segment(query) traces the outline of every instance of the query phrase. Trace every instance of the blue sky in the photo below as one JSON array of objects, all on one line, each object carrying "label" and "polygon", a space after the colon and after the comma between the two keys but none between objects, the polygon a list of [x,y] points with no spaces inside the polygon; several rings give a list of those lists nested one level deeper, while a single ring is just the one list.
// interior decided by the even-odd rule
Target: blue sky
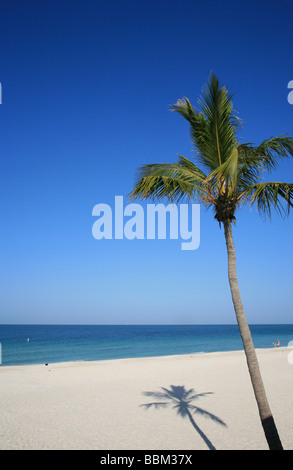
[{"label": "blue sky", "polygon": [[[226,250],[223,231],[214,220],[212,212],[201,209],[201,243],[196,251],[181,251],[179,240],[95,240],[92,235],[92,208],[99,203],[114,205],[115,195],[123,195],[126,202],[135,180],[136,169],[146,163],[176,161],[178,153],[191,157],[191,143],[187,124],[179,115],[170,112],[170,105],[186,95],[195,106],[202,88],[212,70],[234,95],[234,105],[244,123],[240,138],[258,144],[265,138],[284,133],[293,134],[293,106],[288,103],[288,82],[293,79],[292,54],[292,1],[242,1],[152,0],[130,1],[67,0],[19,1],[11,0],[0,5],[0,81],[2,85],[2,102],[0,106],[1,158],[1,227],[0,236],[1,264],[0,323],[174,324],[236,323],[228,284]],[[286,221],[274,214],[271,222],[264,222],[253,209],[244,208],[237,216],[237,226],[234,231],[240,289],[249,323],[292,323],[292,242],[293,214]],[[269,179],[293,182],[293,160],[287,160]]]}]

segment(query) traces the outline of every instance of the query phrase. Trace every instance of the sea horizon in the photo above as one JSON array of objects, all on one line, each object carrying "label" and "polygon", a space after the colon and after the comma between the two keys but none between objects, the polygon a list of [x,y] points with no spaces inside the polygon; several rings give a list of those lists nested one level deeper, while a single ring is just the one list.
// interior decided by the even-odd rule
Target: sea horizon
[{"label": "sea horizon", "polygon": [[[237,322],[231,323],[169,323],[63,323],[65,322],[59,323],[47,323],[10,323],[0,323],[0,327],[3,326],[56,326],[234,326],[238,326]],[[281,322],[269,323],[249,322],[249,326],[258,325],[286,325],[291,326],[293,323]]]},{"label": "sea horizon", "polygon": [[[243,346],[237,324],[114,324],[55,324],[0,324],[0,342],[2,355],[1,366],[80,361],[89,361],[130,358],[151,357],[242,350]],[[274,323],[276,324],[249,324],[255,348],[274,348],[274,342],[280,341],[280,346],[288,346],[289,342],[293,340],[293,324]]]}]

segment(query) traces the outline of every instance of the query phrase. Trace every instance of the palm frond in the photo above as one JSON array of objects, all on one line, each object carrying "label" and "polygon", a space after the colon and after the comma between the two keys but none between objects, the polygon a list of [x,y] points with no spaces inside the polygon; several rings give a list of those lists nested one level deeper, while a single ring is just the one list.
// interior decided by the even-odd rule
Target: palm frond
[{"label": "palm frond", "polygon": [[216,166],[222,165],[232,153],[237,145],[236,136],[240,123],[233,111],[232,95],[228,93],[225,87],[220,88],[218,80],[212,73],[210,79],[204,89],[199,101],[202,110],[206,118],[209,138],[206,150],[214,159]]},{"label": "palm frond", "polygon": [[250,143],[238,145],[239,159],[240,164],[239,167],[239,173],[243,173],[243,175],[252,174],[256,177],[265,171],[270,172],[277,168],[282,158],[288,158],[289,156],[293,156],[293,138],[281,135],[264,140],[259,146],[255,147]]},{"label": "palm frond", "polygon": [[289,137],[284,134],[264,140],[257,148],[257,153],[263,156],[265,168],[269,171],[276,169],[280,162],[280,159],[284,158],[288,158],[289,156],[293,156],[293,138]]},{"label": "palm frond", "polygon": [[213,155],[218,166],[223,164],[232,153],[237,145],[236,136],[240,123],[233,111],[232,95],[228,93],[224,86],[220,88],[218,79],[212,74],[204,89],[199,101],[202,110],[206,118],[209,138],[209,145],[207,150]]},{"label": "palm frond", "polygon": [[222,165],[220,165],[207,176],[206,182],[210,182],[213,188],[218,187],[218,195],[225,193],[230,196],[235,191],[237,183],[238,171],[238,151],[236,147],[231,154]]},{"label": "palm frond", "polygon": [[197,153],[197,158],[209,171],[214,170],[220,165],[225,162],[234,150],[237,145],[236,136],[240,123],[240,121],[233,110],[232,96],[227,91],[224,86],[220,88],[218,79],[212,73],[199,101],[201,112],[195,110],[187,98],[179,99],[171,109],[179,113],[189,122],[192,139]]},{"label": "palm frond", "polygon": [[[278,136],[266,140],[256,147],[251,144],[241,144],[235,149],[227,160],[208,175],[207,181],[213,180],[215,185],[216,181],[224,180],[224,186],[226,191],[230,194],[236,189],[238,200],[242,196],[249,187],[260,183],[264,172],[269,172],[277,167],[281,158],[287,158],[291,153],[293,156],[293,139],[289,137]],[[226,189],[228,187],[228,192]]]},{"label": "palm frond", "polygon": [[181,155],[179,155],[178,164],[186,170],[186,172],[190,171],[191,176],[195,177],[199,179],[203,182],[206,178],[206,174],[193,163],[192,161]]},{"label": "palm frond", "polygon": [[237,147],[238,153],[237,185],[240,192],[252,185],[254,185],[260,182],[262,173],[266,171],[263,162],[263,156],[260,156],[256,149],[250,144],[242,144]]},{"label": "palm frond", "polygon": [[264,182],[258,184],[252,185],[246,190],[243,197],[250,200],[251,205],[256,204],[259,213],[270,218],[271,218],[271,209],[274,208],[279,214],[284,216],[289,214],[290,208],[293,207],[293,184],[278,182]]},{"label": "palm frond", "polygon": [[279,182],[263,183],[263,175],[276,169],[282,159],[293,156],[293,138],[284,134],[264,140],[257,147],[251,143],[240,144],[237,139],[237,135],[241,122],[233,109],[232,95],[224,87],[219,85],[219,80],[212,73],[206,85],[203,89],[198,110],[194,108],[188,98],[180,99],[171,107],[172,111],[177,112],[189,122],[192,139],[196,152],[194,162],[180,155],[176,163],[146,165],[139,169],[135,186],[129,196],[131,200],[144,199],[161,200],[165,198],[171,202],[178,202],[182,200],[202,202],[207,208],[213,206],[216,213],[215,217],[219,222],[227,220],[235,220],[234,214],[240,203],[245,202],[256,205],[260,213],[270,217],[273,207],[282,215],[288,214],[293,202],[293,185]]},{"label": "palm frond", "polygon": [[200,169],[190,161],[181,155],[178,163],[170,164],[157,164],[145,165],[139,169],[138,180],[133,190],[129,195],[130,200],[144,199],[145,200],[149,198],[153,200],[156,199],[161,200],[165,198],[172,202],[180,202],[183,198],[192,201],[199,199],[205,202],[213,198],[204,184],[206,176]]},{"label": "palm frond", "polygon": [[210,171],[211,168],[215,168],[217,165],[214,154],[209,151],[209,139],[210,141],[209,131],[206,118],[202,112],[201,113],[196,110],[192,106],[190,102],[187,98],[183,98],[178,100],[170,109],[177,112],[189,122],[190,126],[190,132],[192,140],[196,153],[197,160],[207,169]]}]

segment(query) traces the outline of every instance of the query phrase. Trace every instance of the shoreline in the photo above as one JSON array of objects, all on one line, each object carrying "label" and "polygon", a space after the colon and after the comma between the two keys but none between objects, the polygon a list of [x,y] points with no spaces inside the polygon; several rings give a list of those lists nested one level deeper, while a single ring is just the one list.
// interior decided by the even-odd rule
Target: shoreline
[{"label": "shoreline", "polygon": [[[135,360],[170,358],[190,357],[206,355],[223,355],[226,353],[244,353],[244,349],[236,349],[238,350],[214,351],[208,351],[187,353],[170,355],[148,356],[126,357],[122,358],[100,359],[92,359],[60,361],[44,363],[44,362],[33,363],[17,364],[0,364],[0,371],[2,368],[27,367],[32,366],[53,365],[62,364],[64,365],[69,364],[82,363],[81,364],[105,362]],[[282,346],[278,347],[256,348],[255,349],[256,352],[277,350],[291,350],[286,346]]]},{"label": "shoreline", "polygon": [[[0,368],[0,398],[2,406],[0,436],[0,449],[5,450],[63,450],[87,449],[100,450],[207,450],[211,448],[226,450],[267,449],[249,376],[244,351],[239,350],[184,355],[69,362],[7,366]],[[269,402],[284,448],[293,450],[293,426],[291,417],[293,409],[293,364],[288,362],[289,347],[265,348],[256,350]],[[183,417],[177,412],[179,403],[190,406],[190,412],[194,421],[203,434],[197,432],[188,416]]]}]

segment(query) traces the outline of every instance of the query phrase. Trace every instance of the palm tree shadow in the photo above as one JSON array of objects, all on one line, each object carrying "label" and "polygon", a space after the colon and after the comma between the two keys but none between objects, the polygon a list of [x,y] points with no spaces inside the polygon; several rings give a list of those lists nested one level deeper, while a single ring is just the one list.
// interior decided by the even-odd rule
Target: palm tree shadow
[{"label": "palm tree shadow", "polygon": [[157,400],[165,400],[163,401],[156,401],[140,405],[148,409],[152,407],[157,408],[165,407],[173,404],[173,407],[182,418],[188,417],[192,425],[210,450],[216,450],[214,446],[195,421],[193,417],[194,414],[200,415],[213,420],[213,421],[222,426],[226,427],[226,424],[217,416],[193,404],[193,402],[202,397],[213,394],[213,392],[195,393],[194,389],[186,390],[185,386],[178,386],[170,385],[169,389],[161,387],[159,392],[144,392],[143,394],[146,396],[155,398]]}]

